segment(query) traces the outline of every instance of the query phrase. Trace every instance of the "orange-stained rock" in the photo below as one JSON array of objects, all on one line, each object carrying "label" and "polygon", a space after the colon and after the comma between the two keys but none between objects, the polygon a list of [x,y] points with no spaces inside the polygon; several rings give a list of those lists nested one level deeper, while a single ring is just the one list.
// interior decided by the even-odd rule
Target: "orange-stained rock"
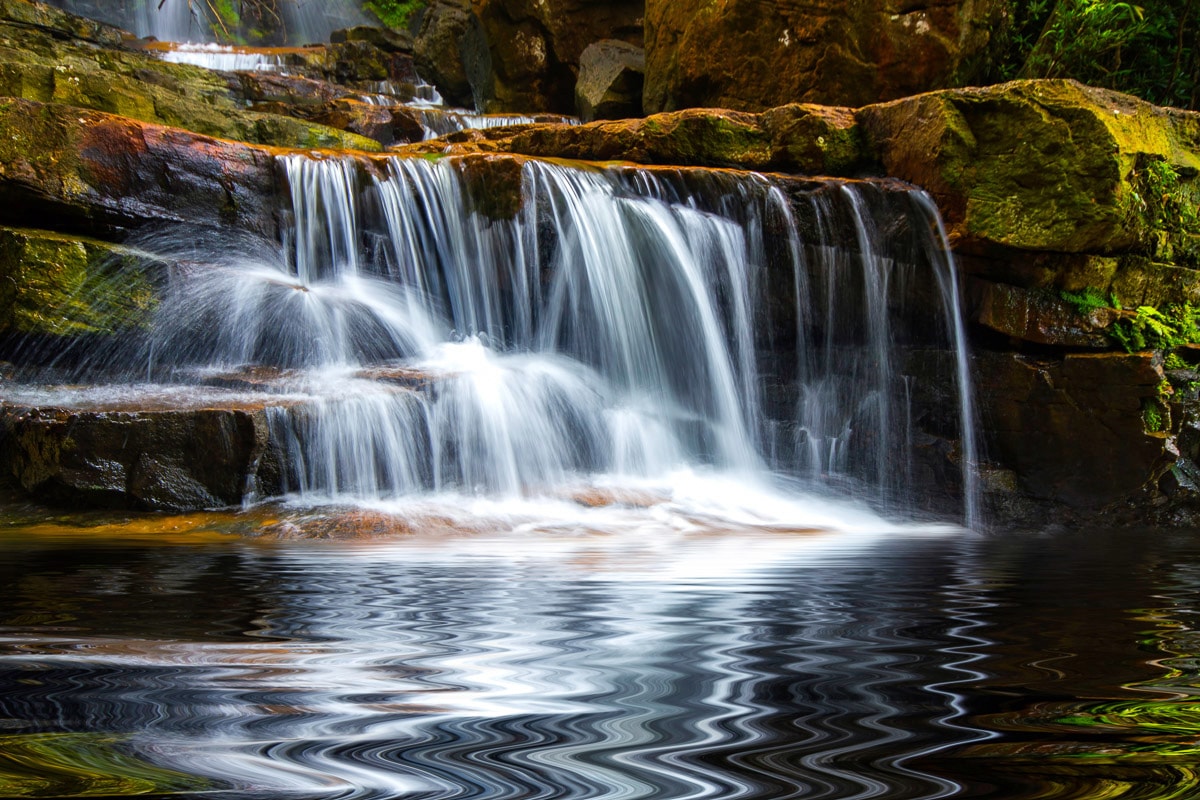
[{"label": "orange-stained rock", "polygon": [[756,111],[792,102],[858,106],[963,83],[1004,22],[1007,5],[1003,0],[938,0],[920,5],[889,0],[819,0],[815,4],[790,0],[647,0],[645,16],[646,77],[645,106],[648,112],[694,107],[723,107]]},{"label": "orange-stained rock", "polygon": [[211,227],[234,225],[246,231],[275,238],[274,199],[278,190],[272,150],[211,138],[181,130],[143,123],[122,117],[58,105],[4,98],[0,104],[0,218],[10,224],[32,219],[56,218],[58,229],[102,231],[112,228],[178,222]]}]

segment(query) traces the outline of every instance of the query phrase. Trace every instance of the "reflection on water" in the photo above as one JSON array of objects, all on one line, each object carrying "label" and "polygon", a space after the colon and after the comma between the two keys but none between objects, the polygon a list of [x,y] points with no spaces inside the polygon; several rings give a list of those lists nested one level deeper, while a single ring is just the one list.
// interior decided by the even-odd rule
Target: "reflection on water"
[{"label": "reflection on water", "polygon": [[510,532],[363,542],[286,542],[219,534],[266,523],[267,511],[256,517],[152,518],[170,532],[158,543],[144,521],[132,519],[82,538],[54,525],[11,525],[0,534],[0,682],[0,796],[217,792],[220,797],[590,798],[1165,798],[1194,796],[1200,710],[1196,689],[1198,546],[1184,534],[977,535],[950,531],[680,534],[664,545],[633,529],[616,533]]}]

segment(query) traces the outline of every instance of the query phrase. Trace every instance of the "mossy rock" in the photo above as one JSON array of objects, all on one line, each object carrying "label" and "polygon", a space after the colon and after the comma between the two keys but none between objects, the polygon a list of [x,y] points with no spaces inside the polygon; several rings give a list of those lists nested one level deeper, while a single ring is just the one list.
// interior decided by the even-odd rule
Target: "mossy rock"
[{"label": "mossy rock", "polygon": [[[41,102],[55,102],[119,115],[142,121],[182,128],[210,136],[278,147],[314,147],[377,151],[383,146],[377,141],[314,122],[295,119],[292,115],[267,114],[245,110],[241,100],[242,83],[225,75],[191,65],[165,62],[148,52],[123,49],[101,49],[91,44],[56,38],[50,33],[7,25],[0,16],[0,94]],[[331,96],[345,90],[327,89]],[[369,74],[378,74],[377,63]]]},{"label": "mossy rock", "polygon": [[155,305],[156,294],[149,268],[153,261],[145,254],[100,241],[43,231],[0,227],[0,334],[68,336],[82,334],[110,334],[146,325]]},{"label": "mossy rock", "polygon": [[916,183],[934,194],[962,247],[1000,246],[1022,250],[1103,254],[1127,252],[1153,253],[1164,227],[1178,227],[1177,221],[1154,219],[1139,191],[1139,168],[1149,163],[1167,164],[1180,178],[1181,191],[1191,192],[1200,164],[1200,115],[1159,108],[1128,96],[1066,80],[1013,82],[979,89],[946,90],[860,109],[857,115],[869,145],[888,174]]}]

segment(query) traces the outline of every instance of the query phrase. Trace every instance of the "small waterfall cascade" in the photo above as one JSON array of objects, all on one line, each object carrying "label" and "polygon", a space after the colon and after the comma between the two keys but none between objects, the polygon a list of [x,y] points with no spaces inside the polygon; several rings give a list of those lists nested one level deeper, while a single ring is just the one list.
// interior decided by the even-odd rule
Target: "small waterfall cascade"
[{"label": "small waterfall cascade", "polygon": [[332,157],[285,156],[277,162],[290,194],[285,204],[282,247],[253,247],[238,241],[175,249],[163,242],[149,244],[175,264],[142,350],[91,358],[89,368],[128,380],[223,387],[252,385],[267,407],[286,492],[305,502],[384,502],[439,493],[495,497],[561,496],[565,487],[654,483],[682,470],[790,486],[793,491],[848,494],[900,513],[913,489],[913,379],[902,371],[905,349],[930,344],[959,354],[959,370],[943,379],[959,395],[959,439],[970,448],[970,410],[954,277],[933,207],[920,192],[890,184],[806,181],[711,170],[586,169],[513,159],[390,159],[368,163]]},{"label": "small waterfall cascade", "polygon": [[[70,12],[100,20],[122,28],[142,37],[153,37],[161,41],[206,43],[216,41],[215,29],[220,30],[221,3],[205,0],[60,0],[55,4]],[[278,23],[287,44],[296,45],[327,41],[332,31],[369,22],[353,0],[296,0],[277,5]]]}]

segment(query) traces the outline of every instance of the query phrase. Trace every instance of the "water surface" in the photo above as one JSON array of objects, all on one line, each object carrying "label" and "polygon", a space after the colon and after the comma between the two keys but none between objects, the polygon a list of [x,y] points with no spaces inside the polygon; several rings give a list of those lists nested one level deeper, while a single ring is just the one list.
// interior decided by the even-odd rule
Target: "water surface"
[{"label": "water surface", "polygon": [[306,511],[279,506],[239,514],[11,521],[1,535],[0,680],[0,794],[15,796],[124,796],[141,793],[231,797],[578,798],[1185,797],[1195,790],[1195,634],[1198,545],[1192,533],[975,534],[948,528],[877,526],[719,529],[644,510],[640,525],[526,524],[477,514],[473,530],[428,515],[388,527],[393,512],[344,512],[338,525],[315,526]]}]

